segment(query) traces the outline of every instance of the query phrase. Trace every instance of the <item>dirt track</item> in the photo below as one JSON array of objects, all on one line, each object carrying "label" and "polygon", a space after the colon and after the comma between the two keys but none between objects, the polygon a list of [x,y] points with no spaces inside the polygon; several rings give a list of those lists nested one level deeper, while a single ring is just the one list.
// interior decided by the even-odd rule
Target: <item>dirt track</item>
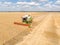
[{"label": "dirt track", "polygon": [[[59,16],[60,13],[58,12],[24,12],[26,13],[22,12],[1,12],[0,15],[0,45],[4,45],[2,44],[7,45],[15,45],[13,44],[20,45],[59,45],[60,38],[59,34],[60,35],[59,31],[60,33],[60,14]],[[32,31],[30,31],[28,27],[15,25],[12,23],[15,21],[21,22],[21,17],[26,14],[29,14],[33,16],[34,19],[32,24],[33,26],[32,27]],[[29,35],[28,36],[28,34],[29,34]],[[27,36],[26,37],[26,35],[27,35]]]}]

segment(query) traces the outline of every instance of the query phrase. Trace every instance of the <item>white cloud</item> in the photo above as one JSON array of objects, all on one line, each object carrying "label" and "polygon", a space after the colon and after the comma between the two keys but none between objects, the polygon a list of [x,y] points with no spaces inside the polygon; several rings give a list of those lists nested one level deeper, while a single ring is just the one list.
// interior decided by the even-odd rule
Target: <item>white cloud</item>
[{"label": "white cloud", "polygon": [[10,10],[11,8],[15,8],[15,7],[12,2],[0,2],[0,10]]},{"label": "white cloud", "polygon": [[43,5],[47,8],[52,8],[52,5],[51,4],[50,4]]},{"label": "white cloud", "polygon": [[1,2],[0,2],[1,5],[3,3]]},{"label": "white cloud", "polygon": [[60,0],[58,0],[51,6],[54,6],[52,7],[60,10]]},{"label": "white cloud", "polygon": [[27,4],[29,2],[18,2],[15,4]]},{"label": "white cloud", "polygon": [[31,2],[27,4],[31,5],[41,5],[39,3],[33,2]]},{"label": "white cloud", "polygon": [[13,3],[11,2],[5,2],[2,4],[8,4],[8,5]]},{"label": "white cloud", "polygon": [[31,0],[34,2],[47,2],[49,0]]},{"label": "white cloud", "polygon": [[56,4],[60,4],[60,0],[59,0],[54,3]]},{"label": "white cloud", "polygon": [[38,0],[41,1],[48,1],[46,0]]},{"label": "white cloud", "polygon": [[39,5],[39,3],[33,2],[18,2],[15,4],[22,5]]},{"label": "white cloud", "polygon": [[24,7],[29,8],[32,6],[26,5],[22,7],[26,8]]}]

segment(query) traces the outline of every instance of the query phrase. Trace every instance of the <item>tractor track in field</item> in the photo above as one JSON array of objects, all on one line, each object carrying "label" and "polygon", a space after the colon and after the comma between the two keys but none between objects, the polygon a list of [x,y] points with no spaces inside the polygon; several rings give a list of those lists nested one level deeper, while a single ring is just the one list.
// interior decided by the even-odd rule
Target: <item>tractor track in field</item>
[{"label": "tractor track in field", "polygon": [[58,21],[59,19],[60,21],[60,18],[56,18],[59,16],[54,15],[56,16],[52,15],[49,15],[46,17],[45,18],[39,25],[35,27],[31,33],[25,37],[24,36],[24,40],[21,42],[19,42],[15,45],[60,45],[60,38],[58,37],[60,37],[57,33],[57,31],[60,31],[58,30],[57,30],[57,26],[59,26],[60,26],[60,25],[57,24],[59,24]]}]

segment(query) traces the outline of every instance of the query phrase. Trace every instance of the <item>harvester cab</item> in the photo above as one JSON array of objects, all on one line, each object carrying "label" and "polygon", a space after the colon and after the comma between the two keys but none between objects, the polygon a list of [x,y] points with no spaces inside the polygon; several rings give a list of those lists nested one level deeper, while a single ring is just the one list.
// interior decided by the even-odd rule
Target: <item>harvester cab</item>
[{"label": "harvester cab", "polygon": [[31,27],[32,20],[32,16],[28,15],[24,15],[22,18],[22,22],[26,24],[27,24],[31,25],[28,27]]},{"label": "harvester cab", "polygon": [[26,23],[27,24],[33,23],[32,22],[32,16],[28,15],[26,15],[22,17],[22,22]]}]

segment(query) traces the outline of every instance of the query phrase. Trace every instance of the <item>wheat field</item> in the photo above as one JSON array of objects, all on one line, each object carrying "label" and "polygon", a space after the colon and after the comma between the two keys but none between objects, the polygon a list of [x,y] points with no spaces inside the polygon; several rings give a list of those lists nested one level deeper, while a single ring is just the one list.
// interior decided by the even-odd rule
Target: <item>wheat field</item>
[{"label": "wheat field", "polygon": [[[0,45],[60,45],[60,12],[0,12]],[[26,26],[16,25],[14,24],[15,20],[17,22],[22,22],[22,19],[21,19],[23,15],[25,15],[28,14],[32,16],[33,18],[32,29],[31,30]]]}]

